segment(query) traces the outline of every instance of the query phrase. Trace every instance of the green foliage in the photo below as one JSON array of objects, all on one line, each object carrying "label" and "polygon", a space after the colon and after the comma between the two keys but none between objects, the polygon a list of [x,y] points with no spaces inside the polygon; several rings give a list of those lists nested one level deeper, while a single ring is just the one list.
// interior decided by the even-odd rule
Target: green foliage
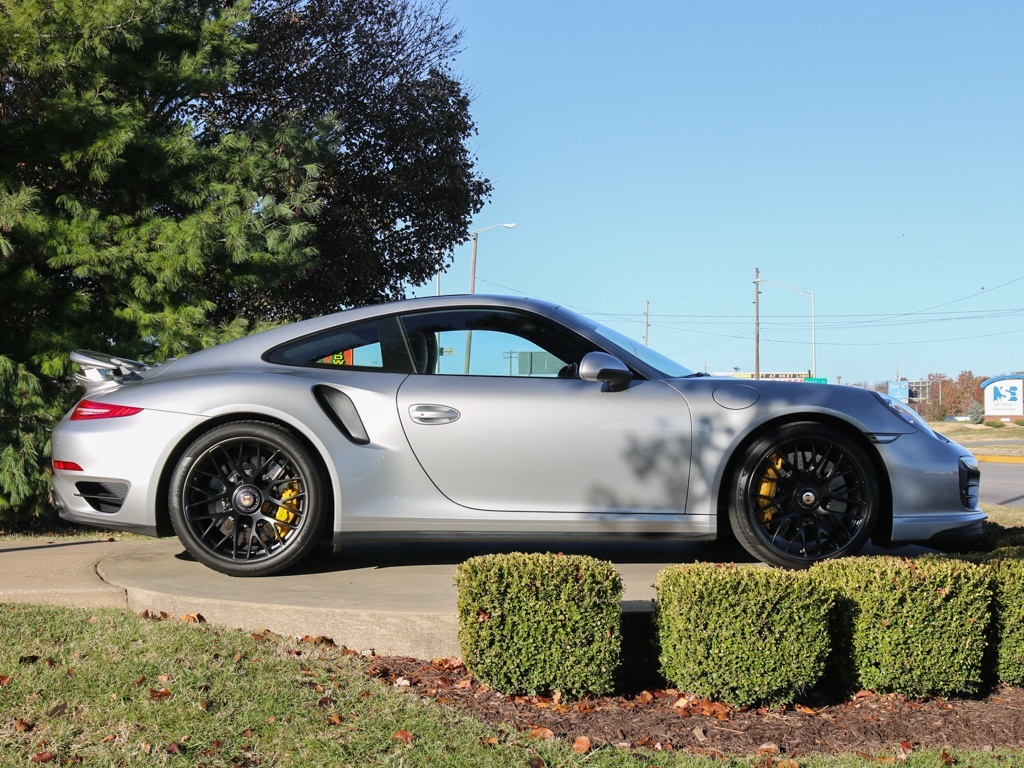
[{"label": "green foliage", "polygon": [[612,691],[621,645],[621,580],[611,564],[585,556],[512,553],[471,558],[458,566],[456,575],[459,633],[463,662],[472,673],[495,689],[507,693],[546,693],[555,691],[574,696]]},{"label": "green foliage", "polygon": [[697,563],[667,568],[657,577],[657,622],[663,675],[676,687],[698,695],[738,705],[761,703],[788,703],[817,682],[823,673],[830,648],[827,619],[834,599],[831,591],[801,572]]},{"label": "green foliage", "polygon": [[812,577],[839,594],[831,623],[834,648],[833,673],[837,679],[876,691],[892,691],[912,696],[977,693],[984,679],[984,659],[992,598],[989,572],[970,563],[933,557],[913,560],[888,557],[861,557],[822,562],[809,569]]},{"label": "green foliage", "polygon": [[1005,422],[997,421],[987,421],[989,422],[984,422],[986,426],[993,428],[1002,428],[1006,426]]},{"label": "green foliage", "polygon": [[994,635],[996,674],[999,682],[1016,686],[1024,686],[1024,538],[1014,545],[1002,547],[989,552],[969,554],[962,558],[982,565],[991,575],[995,592],[994,611],[995,624]]},{"label": "green foliage", "polygon": [[[311,241],[318,251],[305,270],[291,279],[286,292],[261,296],[260,310],[274,317],[291,318],[304,311],[302,305],[333,309],[404,296],[406,285],[430,281],[450,260],[454,246],[466,241],[471,218],[489,197],[492,184],[474,171],[474,159],[466,147],[477,131],[469,111],[470,97],[449,68],[461,45],[461,34],[446,14],[443,0],[255,0],[245,37],[254,47],[240,58],[238,76],[198,109],[206,123],[231,131],[256,120],[276,124],[296,120],[314,128],[320,144],[316,160],[322,169],[316,196],[323,202]],[[238,301],[235,310],[242,313],[250,303]]]},{"label": "green foliage", "polygon": [[5,74],[0,93],[0,281],[0,425],[0,520],[46,512],[48,431],[77,398],[67,354],[74,347],[112,349],[129,357],[163,360],[248,333],[253,319],[216,313],[223,295],[272,290],[300,271],[313,253],[307,241],[318,205],[314,198],[317,168],[308,161],[316,152],[309,138],[290,126],[250,125],[247,130],[212,134],[186,120],[189,104],[228,81],[247,45],[239,36],[246,17],[243,4],[214,2],[180,3],[169,0],[98,0],[94,2],[18,0],[6,4],[0,18],[0,66]]}]

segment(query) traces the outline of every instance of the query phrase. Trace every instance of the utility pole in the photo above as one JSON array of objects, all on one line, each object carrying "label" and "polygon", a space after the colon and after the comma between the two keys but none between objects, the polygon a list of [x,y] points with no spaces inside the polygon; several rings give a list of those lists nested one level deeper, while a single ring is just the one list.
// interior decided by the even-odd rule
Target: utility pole
[{"label": "utility pole", "polygon": [[649,314],[650,304],[649,300],[646,301],[645,320],[644,345],[648,347],[649,333]]},{"label": "utility pole", "polygon": [[759,268],[755,268],[755,278],[754,282],[755,292],[755,322],[754,331],[755,353],[754,380],[760,379],[759,346],[759,297],[760,289]]}]

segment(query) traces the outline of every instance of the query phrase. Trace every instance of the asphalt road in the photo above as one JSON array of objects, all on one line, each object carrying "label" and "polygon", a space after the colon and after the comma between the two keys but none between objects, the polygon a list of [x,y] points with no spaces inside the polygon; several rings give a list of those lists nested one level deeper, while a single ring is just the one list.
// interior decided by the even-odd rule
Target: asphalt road
[{"label": "asphalt road", "polygon": [[1024,507],[1024,464],[1007,464],[986,462],[981,465],[981,476],[980,501],[985,504],[992,504],[1019,507]]}]

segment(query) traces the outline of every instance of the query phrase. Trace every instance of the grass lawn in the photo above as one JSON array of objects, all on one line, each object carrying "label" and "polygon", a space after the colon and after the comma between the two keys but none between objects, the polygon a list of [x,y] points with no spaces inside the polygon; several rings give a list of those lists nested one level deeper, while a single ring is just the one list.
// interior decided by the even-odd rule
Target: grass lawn
[{"label": "grass lawn", "polygon": [[1004,440],[1011,441],[1015,439],[1024,441],[1024,427],[1011,423],[996,428],[987,424],[976,425],[965,422],[941,422],[928,424],[933,430],[959,443],[976,454],[1011,456],[1024,456],[1024,444],[1001,444],[971,445],[980,441]]},{"label": "grass lawn", "polygon": [[[690,754],[601,747],[579,754],[568,740],[547,740],[483,724],[459,712],[363,677],[359,659],[329,645],[219,629],[178,619],[156,621],[116,611],[92,611],[31,605],[4,605],[0,607],[0,767],[33,764],[119,766],[442,766],[449,768],[464,766],[638,766],[769,766],[764,757],[744,756],[725,761]],[[1010,751],[956,753],[918,749],[906,756],[905,766],[1005,766],[1018,764],[1020,756]],[[894,758],[837,757],[798,757],[787,766],[860,766],[892,762]],[[776,755],[775,768],[785,765]]]}]

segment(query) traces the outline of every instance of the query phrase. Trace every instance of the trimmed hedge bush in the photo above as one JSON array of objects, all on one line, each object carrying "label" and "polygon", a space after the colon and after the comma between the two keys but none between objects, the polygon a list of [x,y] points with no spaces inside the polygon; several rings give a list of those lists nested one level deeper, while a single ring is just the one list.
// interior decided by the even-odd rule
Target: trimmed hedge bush
[{"label": "trimmed hedge bush", "polygon": [[996,674],[1000,682],[1017,686],[1024,686],[1024,546],[1000,548],[992,552],[963,558],[982,565],[991,574],[995,595],[994,611],[995,621],[994,633]]},{"label": "trimmed hedge bush", "polygon": [[460,564],[456,571],[459,634],[463,663],[476,677],[505,694],[559,692],[573,696],[611,692],[621,650],[621,579],[612,564],[586,556],[513,553],[475,557]]},{"label": "trimmed hedge bush", "polygon": [[977,693],[983,682],[983,666],[992,599],[989,570],[964,561],[934,557],[911,560],[892,557],[859,557],[818,563],[809,570],[811,577],[839,593],[831,624],[834,648],[832,673],[840,680],[878,691],[891,691],[913,696]]},{"label": "trimmed hedge bush", "polygon": [[817,682],[824,670],[829,651],[828,618],[833,602],[832,591],[802,572],[696,563],[663,569],[656,581],[657,602],[656,619],[661,649],[661,670],[665,678],[678,688],[697,695],[741,706],[756,703],[787,704]]}]

